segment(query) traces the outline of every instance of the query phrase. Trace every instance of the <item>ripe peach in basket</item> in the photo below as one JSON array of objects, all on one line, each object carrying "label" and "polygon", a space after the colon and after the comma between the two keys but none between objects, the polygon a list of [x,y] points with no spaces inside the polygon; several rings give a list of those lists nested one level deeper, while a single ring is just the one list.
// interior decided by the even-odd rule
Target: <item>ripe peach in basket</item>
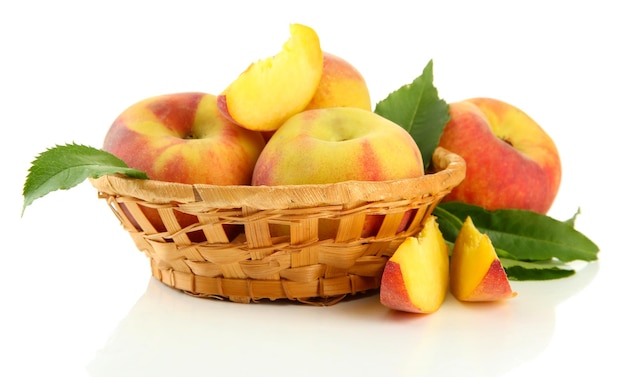
[{"label": "ripe peach in basket", "polygon": [[364,78],[357,68],[346,60],[334,54],[323,52],[323,69],[320,81],[316,91],[312,99],[305,109],[310,109],[334,107],[352,107],[361,108],[365,110],[371,110],[371,100],[368,86]]},{"label": "ripe peach in basket", "polygon": [[420,150],[408,132],[398,125],[370,111],[342,106],[304,111],[293,116],[280,127],[268,142],[258,158],[253,174],[252,185],[325,184],[352,180],[367,181],[393,180],[423,176],[424,170]]},{"label": "ripe peach in basket", "polygon": [[233,123],[221,115],[217,107],[216,96],[204,93],[188,92],[151,97],[134,104],[120,114],[110,127],[103,144],[103,149],[123,160],[128,166],[145,171],[151,179],[170,182],[189,183],[200,183],[222,185],[237,185],[250,184],[252,172],[258,156],[265,145],[265,141],[261,133],[245,129]]}]

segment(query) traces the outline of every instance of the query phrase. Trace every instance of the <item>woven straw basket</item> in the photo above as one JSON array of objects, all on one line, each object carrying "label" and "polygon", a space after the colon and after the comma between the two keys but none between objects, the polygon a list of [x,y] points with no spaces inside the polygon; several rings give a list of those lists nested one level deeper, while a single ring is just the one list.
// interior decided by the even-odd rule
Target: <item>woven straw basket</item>
[{"label": "woven straw basket", "polygon": [[195,296],[222,298],[245,303],[262,299],[286,299],[321,305],[333,304],[346,296],[378,288],[385,263],[404,239],[420,232],[425,219],[444,196],[465,178],[465,163],[462,158],[439,147],[434,153],[432,163],[434,172],[419,178],[378,182],[345,182],[333,184],[278,186],[269,187],[192,185],[133,179],[121,176],[104,176],[90,181],[131,236],[137,248],[145,253],[150,260],[152,275],[167,285]]}]

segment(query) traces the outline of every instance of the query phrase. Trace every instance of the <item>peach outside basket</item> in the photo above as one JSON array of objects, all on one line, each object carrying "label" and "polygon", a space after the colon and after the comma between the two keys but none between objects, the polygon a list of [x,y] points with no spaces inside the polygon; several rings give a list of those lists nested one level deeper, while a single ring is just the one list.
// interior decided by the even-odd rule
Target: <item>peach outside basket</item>
[{"label": "peach outside basket", "polygon": [[418,178],[375,182],[353,181],[321,185],[241,186],[192,185],[129,178],[110,174],[90,181],[130,235],[136,247],[149,258],[152,275],[166,285],[195,296],[216,298],[245,303],[267,300],[289,299],[315,305],[332,305],[347,296],[378,289],[385,263],[406,237],[416,235],[441,199],[465,178],[465,162],[461,157],[439,147],[434,151],[430,173]]}]

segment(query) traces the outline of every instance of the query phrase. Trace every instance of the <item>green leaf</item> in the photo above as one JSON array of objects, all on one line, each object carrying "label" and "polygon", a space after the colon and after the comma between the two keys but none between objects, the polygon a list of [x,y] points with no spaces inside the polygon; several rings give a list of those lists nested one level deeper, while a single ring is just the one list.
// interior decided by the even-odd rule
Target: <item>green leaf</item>
[{"label": "green leaf", "polygon": [[458,234],[463,224],[464,219],[461,219],[451,212],[447,210],[440,204],[433,209],[433,214],[437,217],[437,221],[440,230],[443,236],[446,241],[453,244],[456,240]]},{"label": "green leaf", "polygon": [[567,263],[576,260],[590,261],[597,259],[598,246],[574,228],[574,221],[580,210],[572,218],[562,222],[547,216],[528,211],[508,210],[488,211],[481,207],[457,202],[440,203],[433,212],[437,217],[440,230],[448,244],[453,244],[465,219],[469,216],[479,230],[489,236],[500,260],[510,280],[547,280],[563,278],[576,274]]},{"label": "green leaf", "polygon": [[563,262],[568,262],[577,260],[588,261],[596,260],[599,249],[597,245],[584,235],[572,227],[569,222],[562,222],[545,215],[530,211],[508,209],[504,210],[488,211],[481,207],[457,202],[441,203],[438,208],[447,211],[447,216],[454,215],[460,220],[469,216],[480,231],[488,235],[496,249],[505,250],[512,259],[524,261],[543,261],[557,259]]},{"label": "green leaf", "polygon": [[564,264],[557,261],[539,262],[527,262],[514,260],[506,258],[499,258],[507,274],[509,280],[523,281],[532,280],[550,280],[563,278],[571,276],[575,274],[575,270],[569,268]]},{"label": "green leaf", "polygon": [[575,223],[577,216],[581,214],[581,211],[579,207],[577,211],[577,212],[569,219],[565,221],[564,222],[569,225],[573,227],[575,226]]},{"label": "green leaf", "polygon": [[138,170],[129,168],[123,161],[111,154],[102,150],[87,146],[75,144],[69,144],[62,146],[55,146],[38,155],[32,163],[23,188],[24,201],[22,211],[22,215],[27,207],[35,200],[57,190],[67,190],[79,184],[88,178],[97,178],[104,175],[115,174],[124,174],[132,178],[148,179],[146,173]]},{"label": "green leaf", "polygon": [[429,167],[432,155],[439,142],[443,129],[450,118],[448,105],[444,100],[440,99],[436,88],[433,84],[433,63],[431,59],[423,70],[422,74],[411,83],[403,86],[378,103],[375,108],[374,112],[396,123],[408,131],[420,149],[425,169]]}]

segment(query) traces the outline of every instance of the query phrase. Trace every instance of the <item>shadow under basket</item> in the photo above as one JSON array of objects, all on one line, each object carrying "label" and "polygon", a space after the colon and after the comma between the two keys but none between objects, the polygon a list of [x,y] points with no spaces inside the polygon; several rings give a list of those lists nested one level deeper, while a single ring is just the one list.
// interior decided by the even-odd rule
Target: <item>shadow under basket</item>
[{"label": "shadow under basket", "polygon": [[152,275],[167,285],[195,296],[220,298],[243,303],[265,299],[286,299],[321,305],[332,305],[347,296],[379,288],[381,276],[386,262],[406,237],[416,235],[441,199],[465,178],[465,163],[463,158],[437,147],[432,160],[433,172],[418,178],[375,182],[353,181],[320,185],[242,186],[191,185],[107,175],[91,181],[133,240],[137,248],[150,258]]}]

